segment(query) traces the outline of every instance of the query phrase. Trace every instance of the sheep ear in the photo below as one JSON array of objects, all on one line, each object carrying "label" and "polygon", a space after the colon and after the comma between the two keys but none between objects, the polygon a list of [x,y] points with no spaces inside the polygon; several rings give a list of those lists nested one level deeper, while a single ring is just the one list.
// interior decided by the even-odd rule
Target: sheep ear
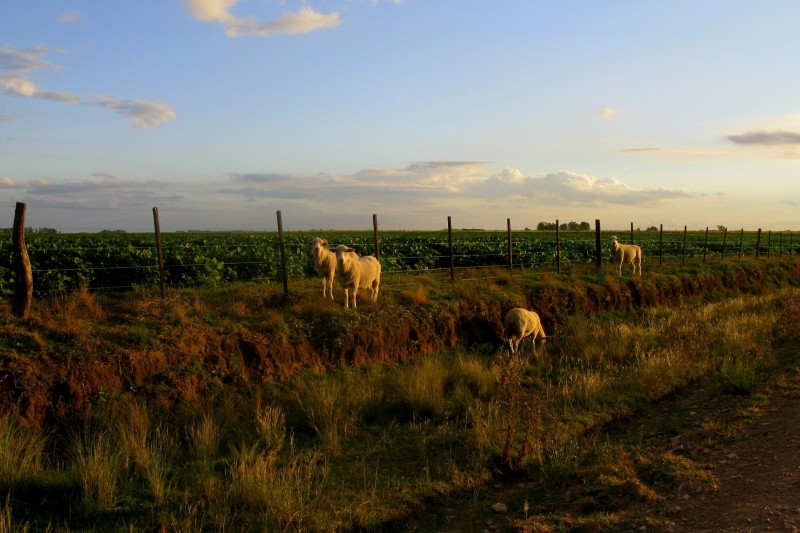
[{"label": "sheep ear", "polygon": [[328,241],[324,239],[322,239],[321,244],[326,247],[330,246],[329,245]]}]

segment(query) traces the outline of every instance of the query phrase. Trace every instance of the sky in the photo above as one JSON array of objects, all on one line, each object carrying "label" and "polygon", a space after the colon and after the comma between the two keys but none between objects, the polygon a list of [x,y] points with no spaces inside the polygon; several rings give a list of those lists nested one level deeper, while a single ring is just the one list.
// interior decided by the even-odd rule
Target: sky
[{"label": "sky", "polygon": [[603,228],[684,228],[800,229],[800,1],[680,0],[661,2],[557,0],[139,0],[135,2],[72,0],[0,0],[0,227],[12,226],[16,202],[27,203],[26,225],[68,232],[113,229],[144,232],[153,227],[152,208],[158,208],[161,230],[276,230],[278,210],[285,230],[371,229],[375,213],[382,229],[442,229],[450,216],[454,228],[523,229],[541,222],[600,221]]}]

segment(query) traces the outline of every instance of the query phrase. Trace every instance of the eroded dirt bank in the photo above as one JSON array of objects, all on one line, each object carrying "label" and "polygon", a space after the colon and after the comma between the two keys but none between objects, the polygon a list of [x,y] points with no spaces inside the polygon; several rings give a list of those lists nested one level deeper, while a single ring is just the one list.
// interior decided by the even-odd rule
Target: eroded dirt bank
[{"label": "eroded dirt bank", "polygon": [[755,293],[800,282],[798,262],[763,262],[724,265],[712,273],[653,274],[638,278],[603,275],[581,279],[558,278],[550,274],[541,278],[507,276],[479,282],[483,287],[452,285],[445,291],[432,287],[433,296],[419,297],[419,288],[384,291],[378,305],[365,302],[358,310],[344,309],[337,302],[319,300],[316,290],[294,296],[287,302],[277,297],[231,295],[219,309],[203,300],[204,296],[181,292],[165,301],[119,296],[108,299],[85,293],[59,300],[35,302],[32,319],[21,320],[11,317],[7,306],[2,308],[0,338],[0,407],[18,406],[26,421],[67,420],[84,415],[95,403],[124,392],[148,395],[168,405],[177,401],[194,401],[218,386],[249,387],[255,384],[288,379],[302,371],[337,365],[396,362],[416,358],[444,348],[477,345],[500,348],[501,318],[510,307],[523,306],[540,311],[547,332],[555,332],[572,314],[595,315],[605,312],[676,304],[693,299],[718,299],[746,292]]}]

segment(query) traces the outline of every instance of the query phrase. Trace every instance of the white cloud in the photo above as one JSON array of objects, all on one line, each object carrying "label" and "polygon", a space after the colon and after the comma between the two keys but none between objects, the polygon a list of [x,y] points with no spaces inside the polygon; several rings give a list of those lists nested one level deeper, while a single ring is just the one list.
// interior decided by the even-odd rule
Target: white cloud
[{"label": "white cloud", "polygon": [[606,119],[614,117],[618,114],[618,110],[610,107],[604,107],[600,112],[601,117]]},{"label": "white cloud", "polygon": [[177,116],[176,111],[170,107],[162,103],[136,100],[132,101],[128,100],[123,100],[101,95],[96,95],[92,104],[93,105],[111,110],[128,118],[136,129],[143,129],[158,125],[171,120]]},{"label": "white cloud", "polygon": [[69,11],[71,12],[66,12],[59,16],[59,20],[64,23],[74,23],[78,21],[81,17],[81,13],[77,11]]},{"label": "white cloud", "polygon": [[522,183],[525,177],[522,171],[516,168],[506,167],[502,172],[494,176],[493,178],[502,183],[510,183],[515,184]]},{"label": "white cloud", "polygon": [[185,4],[193,17],[206,22],[216,22],[227,23],[236,19],[229,13],[229,9],[236,5],[237,0],[185,0]]},{"label": "white cloud", "polygon": [[270,36],[280,34],[301,34],[340,25],[341,21],[339,13],[322,14],[307,6],[295,12],[285,13],[275,20],[264,22],[254,18],[238,18],[229,11],[236,6],[238,0],[183,0],[191,16],[205,22],[223,24],[227,37],[236,37],[244,35]]},{"label": "white cloud", "polygon": [[59,67],[44,58],[44,54],[62,51],[41,46],[18,50],[7,45],[0,49],[0,87],[8,95],[70,103],[80,103],[80,98],[69,93],[46,91],[41,90],[29,78],[34,71],[41,70],[56,71]]},{"label": "white cloud", "polygon": [[285,13],[274,21],[263,23],[253,19],[237,19],[236,23],[226,25],[226,34],[230,37],[235,37],[241,34],[251,34],[261,36],[269,36],[279,34],[301,34],[340,25],[341,21],[338,12],[327,15],[319,13],[309,7],[305,7],[294,13]]},{"label": "white cloud", "polygon": [[19,189],[27,187],[28,183],[24,181],[11,178],[7,177],[0,177],[0,188],[15,189]]},{"label": "white cloud", "polygon": [[138,100],[126,100],[105,96],[97,96],[90,100],[86,100],[74,94],[63,92],[42,90],[29,77],[36,71],[43,70],[56,71],[59,67],[44,58],[45,54],[62,51],[42,46],[37,46],[26,49],[15,49],[7,45],[0,49],[0,89],[5,95],[27,98],[46,100],[62,103],[85,105],[104,108],[126,116],[137,129],[148,128],[173,119],[176,115],[176,111],[163,103]]}]

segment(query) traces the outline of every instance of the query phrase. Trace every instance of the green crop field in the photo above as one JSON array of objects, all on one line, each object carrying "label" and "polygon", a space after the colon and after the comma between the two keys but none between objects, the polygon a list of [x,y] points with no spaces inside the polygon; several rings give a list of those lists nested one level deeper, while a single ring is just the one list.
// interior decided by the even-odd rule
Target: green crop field
[{"label": "green crop field", "polygon": [[[435,231],[381,231],[378,236],[379,255],[385,273],[448,269],[452,266],[457,269],[512,265],[524,269],[556,269],[558,259],[562,266],[594,263],[596,259],[596,236],[594,231],[561,231],[558,243],[555,231],[512,231],[509,258],[509,232],[500,231],[458,230],[452,232],[452,260],[447,230]],[[31,234],[26,239],[37,294],[65,291],[83,287],[94,289],[128,288],[142,286],[156,286],[159,282],[158,254],[154,233]],[[177,286],[206,286],[239,281],[275,282],[282,279],[279,236],[277,232],[162,233],[165,284]],[[682,232],[635,231],[632,239],[643,248],[646,266],[658,261],[711,260],[759,255],[774,257],[797,252],[792,232],[762,232],[759,245],[757,232]],[[348,244],[362,255],[376,254],[375,235],[370,231],[286,232],[284,239],[286,274],[289,279],[313,275],[310,253],[306,244],[312,236],[322,236],[332,244]],[[9,294],[13,289],[11,238],[7,234],[0,242],[0,293]],[[601,251],[606,262],[608,238],[615,234],[628,244],[631,239],[630,230],[602,231]]]}]

